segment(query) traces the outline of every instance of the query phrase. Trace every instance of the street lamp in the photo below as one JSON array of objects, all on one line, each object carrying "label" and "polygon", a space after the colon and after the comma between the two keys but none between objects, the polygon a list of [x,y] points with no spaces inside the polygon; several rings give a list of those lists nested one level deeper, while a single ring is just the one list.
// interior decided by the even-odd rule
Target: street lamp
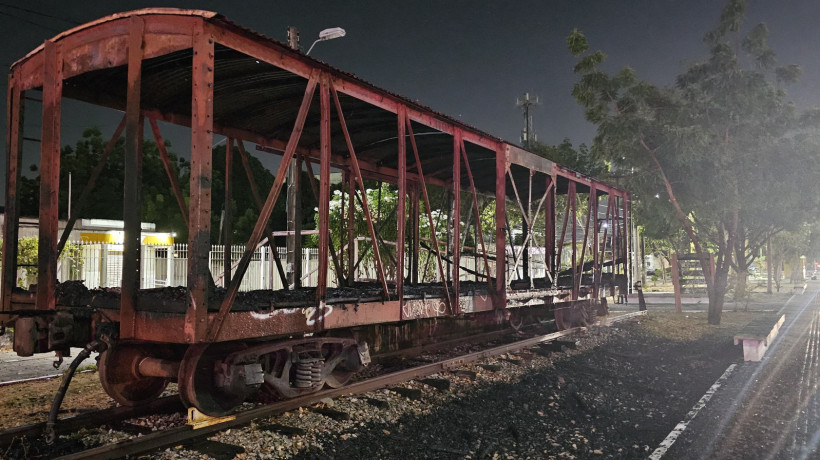
[{"label": "street lamp", "polygon": [[337,38],[345,37],[346,33],[344,29],[340,27],[335,27],[322,30],[319,34],[319,38],[313,42],[313,43],[306,53],[308,56],[315,44],[321,41],[325,41]]}]

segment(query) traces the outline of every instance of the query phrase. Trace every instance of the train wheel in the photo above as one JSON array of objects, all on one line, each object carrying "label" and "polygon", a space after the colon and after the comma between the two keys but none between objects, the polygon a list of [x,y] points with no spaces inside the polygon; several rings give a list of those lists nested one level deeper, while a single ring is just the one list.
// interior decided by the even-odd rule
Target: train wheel
[{"label": "train wheel", "polygon": [[339,388],[347,384],[361,366],[360,363],[356,368],[351,371],[349,361],[358,361],[358,351],[355,345],[344,350],[345,359],[336,365],[333,369],[327,376],[325,380],[325,385],[331,388]]},{"label": "train wheel", "polygon": [[220,344],[196,344],[190,346],[187,350],[180,365],[178,382],[180,398],[187,407],[194,407],[203,413],[210,416],[220,416],[225,415],[244,401],[246,394],[242,392],[231,393],[224,391],[216,386],[215,381],[216,374],[215,370],[217,361],[236,349]]},{"label": "train wheel", "polygon": [[145,377],[138,374],[137,369],[139,361],[146,356],[145,349],[134,345],[124,344],[117,344],[108,347],[100,356],[99,363],[99,375],[101,383],[106,392],[116,401],[124,406],[135,406],[151,402],[157,398],[166,388],[168,380],[160,377]]}]

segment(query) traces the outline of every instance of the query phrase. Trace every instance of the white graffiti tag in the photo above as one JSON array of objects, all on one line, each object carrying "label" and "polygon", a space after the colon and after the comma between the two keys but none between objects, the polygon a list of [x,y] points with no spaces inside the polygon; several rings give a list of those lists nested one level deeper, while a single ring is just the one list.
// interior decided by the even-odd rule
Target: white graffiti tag
[{"label": "white graffiti tag", "polygon": [[306,318],[306,322],[307,326],[314,326],[318,322],[323,322],[324,319],[330,316],[333,311],[333,307],[330,305],[326,305],[324,308],[320,307],[308,307],[302,308],[302,312]]}]

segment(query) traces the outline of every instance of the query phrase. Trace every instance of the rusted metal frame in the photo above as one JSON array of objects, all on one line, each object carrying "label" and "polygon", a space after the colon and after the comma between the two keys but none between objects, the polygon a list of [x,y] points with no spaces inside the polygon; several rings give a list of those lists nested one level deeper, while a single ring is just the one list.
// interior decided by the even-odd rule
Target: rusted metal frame
[{"label": "rusted metal frame", "polygon": [[345,173],[346,174],[348,191],[348,211],[347,234],[348,263],[347,280],[347,285],[352,287],[355,280],[355,248],[354,244],[355,230],[355,205],[354,201],[355,189],[355,178],[348,168]]},{"label": "rusted metal frame", "polygon": [[[328,245],[330,249],[330,255],[336,271],[339,286],[344,286],[344,276],[341,262],[338,258],[332,238],[328,237]],[[303,158],[304,161],[308,169],[308,177],[312,192],[317,201],[321,202],[322,196],[321,198],[320,184],[317,185],[313,170],[313,162],[309,159]],[[320,165],[320,176],[321,174],[321,163]]]},{"label": "rusted metal frame", "polygon": [[[588,207],[585,226],[584,229],[584,237],[581,250],[580,261],[580,267],[577,282],[574,279],[573,283],[579,291],[582,283],[584,270],[583,268],[584,264],[584,259],[586,254],[586,250],[589,239],[591,217],[593,213],[593,200],[596,192],[594,183],[590,187],[590,192],[588,200]],[[593,272],[594,274],[594,267]]]},{"label": "rusted metal frame", "polygon": [[255,225],[245,251],[236,270],[235,276],[228,288],[218,313],[213,318],[208,329],[207,338],[209,342],[216,340],[218,336],[225,318],[229,312],[237,295],[239,287],[252,258],[257,244],[260,240],[282,188],[289,165],[293,159],[299,142],[314,92],[320,76],[315,74],[308,81],[307,85],[286,150],[281,161],[273,184]]},{"label": "rusted metal frame", "polygon": [[157,147],[164,167],[184,221],[186,228],[189,226],[189,215],[180,184],[171,164],[170,157],[168,153],[160,130],[157,121],[152,118],[148,118]]},{"label": "rusted metal frame", "polygon": [[[437,222],[432,219],[432,211],[422,166],[414,133],[412,128],[412,124],[409,118],[405,118],[407,130],[407,134],[410,140],[411,146],[416,164],[416,168],[420,179],[419,183],[424,200],[425,206],[425,210],[431,230],[431,237],[434,243],[436,258],[440,277],[444,283],[445,277],[444,267],[440,253],[441,248],[436,234]],[[450,294],[449,289],[445,289],[446,300],[451,309],[451,313],[455,311],[453,304],[453,300]],[[424,271],[426,272],[426,266]]]},{"label": "rusted metal frame", "polygon": [[506,268],[507,262],[506,251],[505,234],[508,229],[506,223],[506,171],[507,167],[506,158],[506,149],[500,145],[496,147],[496,166],[495,202],[496,258],[495,267],[496,281],[495,296],[496,300],[495,305],[496,308],[506,308]]},{"label": "rusted metal frame", "polygon": [[38,264],[38,280],[35,310],[54,310],[56,303],[54,292],[56,281],[57,255],[58,206],[60,157],[61,100],[63,87],[62,66],[62,58],[57,44],[48,40],[44,43],[42,123],[40,177]]},{"label": "rusted metal frame", "polygon": [[[386,248],[390,245],[381,237],[381,231],[387,224],[390,219],[392,219],[397,212],[397,208],[395,206],[390,212],[385,219],[377,220],[378,228],[374,227],[377,241],[382,247]],[[355,266],[357,269],[369,249],[365,249],[359,256],[359,258],[356,262]],[[384,252],[394,265],[396,265],[396,260],[389,250]],[[363,197],[356,193],[355,197],[358,201],[360,205],[364,206]],[[364,196],[364,200],[366,200],[366,194],[361,194]]]},{"label": "rusted metal frame", "polygon": [[233,139],[229,137],[226,140],[224,189],[223,222],[222,226],[224,247],[223,254],[223,262],[224,266],[223,275],[223,286],[229,285],[231,281],[232,263],[232,202],[233,198],[232,187],[232,176]]},{"label": "rusted metal frame", "polygon": [[117,127],[112,137],[106,145],[97,164],[93,170],[71,214],[68,219],[57,246],[58,258],[61,253],[77,220],[89,198],[98,178],[102,171],[114,145],[121,135],[125,127],[125,116]]},{"label": "rusted metal frame", "polygon": [[461,249],[460,245],[461,231],[460,223],[461,215],[461,160],[462,138],[462,131],[458,129],[454,132],[453,159],[454,159],[452,188],[453,192],[453,214],[452,218],[453,228],[453,237],[452,248],[453,252],[452,279],[453,297],[455,301],[453,304],[453,314],[456,315],[460,313],[460,306],[458,302],[460,291],[460,267]]},{"label": "rusted metal frame", "polygon": [[354,173],[362,194],[361,203],[372,241],[377,268],[385,299],[389,298],[389,293],[378,247],[378,243],[367,201],[363,179],[353,144],[349,133],[336,89],[332,81],[330,87],[334,100],[341,129],[344,135],[351,161]]},{"label": "rusted metal frame", "polygon": [[124,231],[122,281],[120,303],[120,337],[125,339],[135,337],[135,321],[134,317],[138,300],[141,277],[141,235],[142,169],[143,157],[142,146],[144,135],[144,119],[140,110],[141,88],[141,76],[144,42],[144,23],[141,17],[132,17],[129,22],[128,51],[128,75],[126,108],[123,211]]},{"label": "rusted metal frame", "polygon": [[[556,258],[555,268],[556,272],[556,283],[559,281],[558,276],[560,269],[566,233],[567,228],[570,215],[570,206],[569,193],[564,214],[563,219],[561,234],[559,240]],[[557,184],[556,187],[557,190]]]},{"label": "rusted metal frame", "polygon": [[397,212],[396,262],[396,293],[399,301],[403,306],[405,255],[406,205],[407,181],[406,141],[405,132],[405,126],[406,110],[404,106],[399,106],[397,112],[398,168],[398,178],[397,185],[398,189]]},{"label": "rusted metal frame", "polygon": [[2,288],[0,292],[2,296],[2,307],[0,311],[7,312],[11,311],[12,292],[16,284],[19,225],[19,200],[18,189],[22,168],[22,148],[24,108],[25,99],[19,87],[16,72],[9,74],[8,83],[6,120],[8,125],[6,143],[6,186],[5,209],[2,250],[2,265],[3,269]]},{"label": "rusted metal frame", "polygon": [[[257,144],[257,149],[280,156],[286,148],[286,143],[279,140],[267,138],[251,131],[233,128],[215,124],[212,131],[216,134],[232,137],[236,139],[243,139]],[[393,181],[397,176],[397,170],[367,162],[359,159],[359,167],[364,178],[385,181]],[[190,117],[177,114],[167,114],[154,110],[143,110],[143,114],[147,117],[177,125],[190,127]],[[341,169],[353,169],[349,158],[339,154],[331,153],[331,166]],[[319,159],[319,152],[313,149],[298,147],[296,152],[304,158]],[[448,181],[428,177],[426,181],[430,184],[445,187],[450,185]],[[408,173],[408,181],[419,181],[415,174]]]},{"label": "rusted metal frame", "polygon": [[[264,206],[248,159],[248,155],[244,147],[243,141],[237,138],[237,145],[241,161],[246,174],[257,209],[262,210]],[[289,289],[286,275],[276,245],[274,235],[269,223],[266,222],[265,232],[267,233],[268,244],[279,275],[284,291]]]},{"label": "rusted metal frame", "polygon": [[617,194],[613,194],[614,205],[612,211],[613,226],[612,227],[612,239],[613,277],[618,274],[618,262],[620,247],[619,240],[621,237],[620,226],[619,197]]},{"label": "rusted metal frame", "polygon": [[[531,237],[527,239],[532,239],[534,242],[534,225],[530,225],[532,223],[532,186],[534,170],[530,169],[529,172],[528,193],[527,202],[527,232]],[[524,245],[523,260],[523,270],[529,283],[530,290],[534,288],[534,282],[532,278],[532,268],[530,262],[530,249],[528,240]]]},{"label": "rusted metal frame", "polygon": [[464,144],[462,139],[461,144],[461,149],[462,157],[469,181],[472,198],[473,210],[476,220],[477,238],[480,240],[482,252],[482,256],[485,267],[485,271],[489,285],[489,289],[492,294],[495,290],[495,287],[492,283],[492,279],[490,274],[489,265],[486,248],[484,242],[484,235],[480,220],[480,214],[477,201],[477,195],[474,180]]},{"label": "rusted metal frame", "polygon": [[592,229],[593,235],[591,247],[592,256],[593,256],[592,298],[596,299],[600,296],[598,291],[600,283],[601,266],[600,265],[601,261],[598,255],[599,236],[598,231],[598,191],[596,187],[590,197],[590,211],[592,214]]},{"label": "rusted metal frame", "polygon": [[[187,282],[189,296],[184,325],[184,332],[187,343],[196,343],[213,338],[208,336],[208,308],[209,290],[213,282],[209,265],[211,218],[213,112],[214,60],[214,39],[203,27],[203,23],[196,23],[193,34],[191,133],[191,152],[190,177],[188,269]],[[241,276],[235,277],[241,280]]]},{"label": "rusted metal frame", "polygon": [[[611,228],[612,192],[610,191],[607,198],[607,205],[605,213],[605,226],[602,241],[601,256],[601,265],[605,264],[606,260],[606,242],[610,226]],[[614,274],[610,272],[610,277],[614,282]],[[611,269],[614,273],[614,262],[611,266]],[[613,290],[612,283],[610,283],[610,287],[611,293]],[[603,278],[603,272],[602,275]]]},{"label": "rusted metal frame", "polygon": [[328,256],[330,239],[329,230],[330,180],[330,133],[330,94],[328,81],[322,80],[320,87],[320,142],[321,156],[320,165],[319,210],[319,224],[318,249],[319,253],[318,268],[318,279],[316,291],[316,299],[322,312],[321,318],[325,317],[324,313],[328,280]]},{"label": "rusted metal frame", "polygon": [[427,109],[414,104],[410,101],[402,99],[386,91],[377,88],[348,76],[302,55],[281,44],[269,41],[262,42],[257,38],[250,38],[237,32],[215,24],[205,23],[205,27],[216,39],[221,44],[259,60],[283,69],[307,79],[316,68],[330,75],[331,86],[337,91],[395,114],[400,106],[405,105],[409,119],[442,132],[452,134],[457,130],[461,130],[463,138],[469,142],[494,151],[500,141],[490,137],[468,126],[432,113]]},{"label": "rusted metal frame", "polygon": [[555,216],[555,199],[556,195],[555,186],[556,182],[554,173],[546,176],[546,187],[549,193],[546,201],[545,214],[545,238],[544,245],[546,264],[546,272],[551,283],[555,284],[555,280],[558,275],[555,259],[556,252],[555,249],[555,227],[556,223]]},{"label": "rusted metal frame", "polygon": [[[346,223],[345,216],[345,207],[346,191],[345,187],[348,182],[348,171],[344,169],[342,182],[340,186],[341,198],[340,199],[339,226],[338,231],[340,246],[337,263],[339,269],[337,272],[339,287],[345,286],[346,284],[344,267],[345,257],[345,227]],[[333,254],[337,253],[334,249]]]},{"label": "rusted metal frame", "polygon": [[572,300],[577,300],[578,296],[578,290],[576,286],[577,257],[577,186],[576,182],[570,180],[569,185],[569,193],[568,200],[571,205],[572,221],[572,238],[571,242],[572,246],[571,258],[572,288]]},{"label": "rusted metal frame", "polygon": [[419,281],[418,273],[419,265],[419,257],[420,253],[419,249],[420,241],[420,222],[419,189],[418,184],[414,184],[411,189],[411,198],[412,202],[411,209],[411,222],[412,232],[411,236],[412,240],[411,246],[412,250],[412,255],[410,273],[411,271],[410,281],[413,286],[417,285]]},{"label": "rusted metal frame", "polygon": [[[516,271],[520,262],[523,260],[523,255],[526,249],[528,243],[530,239],[534,239],[534,234],[532,230],[532,227],[528,227],[528,230],[523,241],[521,250],[516,254],[514,253],[514,261],[513,270]],[[530,216],[534,221],[534,217],[539,214],[542,206],[545,201],[551,190],[551,187],[548,187],[545,193],[539,202],[534,215],[535,216]],[[527,214],[523,212],[523,206],[522,209],[522,214]],[[524,219],[528,219],[525,216]]]},{"label": "rusted metal frame", "polygon": [[[94,70],[125,65],[128,57],[110,50],[122,48],[130,17],[124,17],[114,20],[108,17],[82,25],[61,33],[52,38],[53,43],[59,42],[66,59],[63,72],[65,79]],[[191,26],[196,19],[184,17],[166,15],[160,21],[157,16],[141,16],[150,20],[146,28],[154,38],[146,49],[145,58],[155,57],[191,47]],[[43,46],[40,46],[13,64],[14,69],[21,69],[21,90],[33,89],[42,86],[42,78]],[[170,24],[163,24],[173,17]]]}]

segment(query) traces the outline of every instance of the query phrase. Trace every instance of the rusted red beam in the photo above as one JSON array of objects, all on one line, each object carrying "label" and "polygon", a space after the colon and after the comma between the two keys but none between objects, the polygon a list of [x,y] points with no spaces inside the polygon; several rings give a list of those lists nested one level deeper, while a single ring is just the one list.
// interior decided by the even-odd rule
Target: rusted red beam
[{"label": "rusted red beam", "polygon": [[[330,251],[330,256],[337,274],[337,279],[339,283],[339,286],[343,286],[344,280],[341,263],[338,258],[332,238],[328,237],[328,244]],[[320,195],[320,185],[317,185],[313,170],[313,162],[309,159],[304,159],[306,165],[308,169],[308,175],[309,181],[314,198],[319,202],[322,199]],[[321,164],[320,166],[320,175],[321,173]]]},{"label": "rusted red beam", "polygon": [[223,286],[229,285],[231,281],[232,265],[232,202],[233,198],[232,189],[232,176],[233,138],[226,138],[225,163],[224,194],[224,204],[223,209],[224,213],[222,229],[223,231],[223,242],[224,246],[223,257],[224,270],[223,271]]},{"label": "rusted red beam", "polygon": [[601,267],[601,262],[598,251],[599,242],[598,223],[598,213],[599,203],[596,188],[590,197],[590,209],[592,213],[592,239],[591,250],[593,258],[593,283],[592,298],[596,300],[599,296],[598,290],[600,285]]},{"label": "rusted red beam", "polygon": [[496,162],[495,166],[496,182],[495,201],[496,211],[495,216],[496,238],[496,308],[506,308],[506,267],[507,263],[506,250],[505,235],[507,228],[505,216],[506,216],[506,171],[507,167],[506,158],[506,150],[499,147],[496,151]]},{"label": "rusted red beam", "polygon": [[378,247],[378,243],[367,201],[366,190],[363,183],[363,179],[355,151],[346,123],[336,89],[332,83],[330,87],[334,100],[341,129],[344,135],[350,157],[354,173],[362,194],[361,201],[373,245],[373,249],[380,280],[385,298],[389,298],[389,293]]},{"label": "rusted red beam", "polygon": [[576,182],[572,181],[569,184],[569,189],[568,202],[571,206],[572,232],[572,237],[571,241],[572,245],[572,258],[571,262],[573,279],[572,277],[572,300],[577,300],[578,296],[578,287],[576,286],[577,272],[577,262],[576,258],[577,254],[577,205]]},{"label": "rusted red beam", "polygon": [[460,197],[461,183],[461,163],[462,131],[457,128],[454,134],[453,155],[453,178],[452,182],[453,198],[453,213],[452,220],[453,230],[452,234],[453,238],[452,243],[453,262],[452,267],[452,279],[453,297],[455,301],[453,304],[453,314],[456,315],[460,313],[459,298],[460,276],[460,257],[461,253],[460,242],[461,234],[460,217],[460,207],[461,201]]},{"label": "rusted red beam", "polygon": [[201,25],[195,28],[193,37],[191,145],[190,182],[189,244],[187,284],[189,293],[188,306],[186,313],[184,332],[187,343],[199,343],[206,339],[208,327],[208,309],[209,287],[213,282],[210,272],[209,262],[211,221],[213,108],[214,62],[214,39]]},{"label": "rusted red beam", "polygon": [[2,249],[2,265],[3,269],[1,294],[2,304],[0,311],[5,312],[11,311],[11,301],[13,289],[16,285],[18,241],[19,229],[19,205],[18,184],[20,180],[22,167],[22,147],[24,104],[23,92],[19,88],[16,73],[10,73],[8,80],[7,103],[8,108],[6,116],[8,127],[6,142],[6,186],[5,209]]},{"label": "rusted red beam", "polygon": [[[240,154],[240,158],[242,162],[257,209],[261,211],[263,207],[263,203],[248,159],[248,155],[244,147],[243,141],[240,138],[237,142],[237,146]],[[280,258],[273,233],[268,225],[266,229],[268,240],[268,244],[280,278],[284,290],[288,290],[288,283],[285,271]]]},{"label": "rusted red beam", "polygon": [[[425,178],[419,157],[418,149],[410,120],[406,119],[407,132],[411,145],[416,163],[416,167],[420,178],[420,185],[425,204],[425,209],[431,230],[431,236],[433,240],[439,273],[443,283],[445,279],[444,269],[440,253],[440,247],[436,233],[437,226],[432,217],[432,212],[428,193],[424,177]],[[445,289],[445,294],[447,302],[453,312],[453,300],[450,294],[449,289]]]},{"label": "rusted red beam", "polygon": [[172,167],[169,155],[165,146],[164,140],[161,134],[157,121],[152,118],[148,119],[164,168],[182,215],[186,228],[189,227],[189,215],[179,181]]},{"label": "rusted red beam", "polygon": [[557,271],[555,258],[556,254],[555,239],[556,226],[555,213],[555,174],[546,176],[546,186],[549,192],[546,202],[545,213],[545,247],[546,269],[549,276],[554,282],[558,274]]},{"label": "rusted red beam", "polygon": [[489,264],[483,236],[484,234],[481,225],[481,217],[478,207],[476,190],[472,172],[463,142],[461,144],[462,159],[463,159],[470,185],[470,189],[472,194],[472,198],[473,210],[475,214],[477,233],[476,237],[480,240],[483,262],[484,260],[485,271],[490,292],[494,292],[495,287],[492,283],[492,280],[489,268]]},{"label": "rusted red beam", "polygon": [[399,107],[397,119],[398,156],[397,161],[398,177],[397,186],[398,190],[397,211],[396,263],[396,292],[399,302],[403,302],[404,285],[405,247],[406,207],[407,181],[406,144],[405,132],[406,114],[404,107]]},{"label": "rusted red beam", "polygon": [[144,23],[141,17],[132,17],[129,22],[128,51],[128,68],[125,139],[123,214],[124,226],[123,267],[120,306],[121,313],[120,330],[120,338],[134,338],[134,314],[138,300],[141,276],[141,212],[142,146],[144,135],[144,119],[140,111],[141,79],[144,39]]},{"label": "rusted red beam", "polygon": [[348,191],[348,211],[347,234],[348,269],[347,274],[347,280],[348,286],[352,286],[355,280],[355,250],[354,243],[355,205],[354,201],[355,189],[355,179],[348,169],[345,173],[347,180],[346,182]]},{"label": "rusted red beam", "polygon": [[559,240],[557,249],[556,262],[556,283],[559,279],[557,278],[562,259],[563,248],[565,240],[566,231],[570,214],[570,202],[568,197],[567,202],[564,214],[563,219],[561,234]]},{"label": "rusted red beam", "polygon": [[35,308],[39,310],[54,310],[56,301],[54,293],[56,281],[57,254],[58,206],[60,159],[61,100],[63,87],[62,67],[62,57],[59,53],[56,44],[47,40],[44,45],[43,80],[43,110],[41,144],[39,216],[38,267],[38,281]]},{"label": "rusted red beam", "polygon": [[304,125],[314,92],[318,82],[319,75],[313,75],[309,80],[303,98],[285,153],[280,164],[272,187],[258,218],[244,253],[237,267],[235,276],[228,288],[224,299],[218,312],[211,321],[207,335],[208,341],[214,341],[218,336],[225,318],[230,310],[238,292],[239,286],[249,265],[256,248],[272,212],[274,206],[283,186],[288,167],[293,159]]},{"label": "rusted red beam", "polygon": [[411,189],[411,211],[412,241],[411,245],[412,251],[412,258],[410,271],[411,275],[410,281],[414,286],[418,284],[419,255],[420,235],[420,209],[419,202],[420,198],[418,185],[414,184]]},{"label": "rusted red beam", "polygon": [[[573,282],[579,289],[582,282],[584,270],[583,269],[586,250],[588,244],[590,231],[590,224],[592,215],[594,212],[594,207],[593,205],[596,192],[594,182],[591,186],[588,201],[587,215],[584,230],[584,236],[581,250],[579,274],[576,281]],[[593,274],[594,272],[594,262],[593,264]]]},{"label": "rusted red beam", "polygon": [[320,140],[321,158],[320,162],[319,213],[319,224],[318,249],[319,253],[318,264],[318,279],[316,291],[316,299],[322,312],[322,319],[324,314],[328,280],[328,257],[330,237],[329,232],[330,176],[330,135],[330,102],[329,85],[327,81],[322,81],[320,88]]}]

